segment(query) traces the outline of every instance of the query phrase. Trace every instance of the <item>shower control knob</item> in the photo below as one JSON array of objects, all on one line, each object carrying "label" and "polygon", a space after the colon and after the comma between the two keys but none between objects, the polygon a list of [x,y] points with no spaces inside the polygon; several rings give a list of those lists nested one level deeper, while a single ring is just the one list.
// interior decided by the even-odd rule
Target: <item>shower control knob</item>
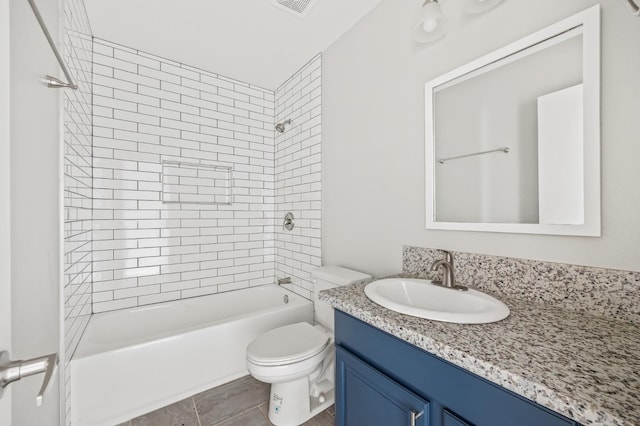
[{"label": "shower control knob", "polygon": [[284,220],[283,227],[285,230],[290,231],[294,229],[294,219],[295,219],[292,213],[288,212],[285,216]]}]

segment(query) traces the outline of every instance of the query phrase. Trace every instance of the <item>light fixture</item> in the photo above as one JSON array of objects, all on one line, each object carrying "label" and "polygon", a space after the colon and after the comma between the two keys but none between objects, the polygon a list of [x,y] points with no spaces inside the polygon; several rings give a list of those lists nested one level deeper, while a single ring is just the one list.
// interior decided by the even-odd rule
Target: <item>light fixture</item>
[{"label": "light fixture", "polygon": [[445,34],[447,26],[447,19],[443,14],[438,0],[425,0],[420,13],[420,17],[414,29],[414,39],[420,43],[429,43],[437,40]]},{"label": "light fixture", "polygon": [[[420,43],[428,43],[433,42],[441,38],[446,33],[448,25],[447,19],[443,14],[438,0],[425,0],[420,13],[420,17],[414,29],[414,40]],[[472,14],[479,14],[487,11],[499,4],[503,0],[456,0],[462,5],[462,9],[467,13]],[[640,0],[623,0],[634,13],[635,2]]]},{"label": "light fixture", "polygon": [[633,0],[622,0],[625,4],[630,12],[634,15],[640,17],[640,4]]},{"label": "light fixture", "polygon": [[463,5],[463,9],[468,13],[473,14],[477,14],[485,12],[499,4],[503,0],[462,0]]}]

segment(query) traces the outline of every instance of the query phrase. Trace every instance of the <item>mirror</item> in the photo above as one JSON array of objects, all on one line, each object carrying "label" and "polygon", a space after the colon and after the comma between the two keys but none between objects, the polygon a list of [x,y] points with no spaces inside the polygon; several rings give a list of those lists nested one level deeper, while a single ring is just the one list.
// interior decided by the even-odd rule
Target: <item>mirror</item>
[{"label": "mirror", "polygon": [[438,229],[592,236],[600,236],[600,205],[599,20],[599,6],[594,6],[435,79],[425,84],[426,139],[427,229]]}]

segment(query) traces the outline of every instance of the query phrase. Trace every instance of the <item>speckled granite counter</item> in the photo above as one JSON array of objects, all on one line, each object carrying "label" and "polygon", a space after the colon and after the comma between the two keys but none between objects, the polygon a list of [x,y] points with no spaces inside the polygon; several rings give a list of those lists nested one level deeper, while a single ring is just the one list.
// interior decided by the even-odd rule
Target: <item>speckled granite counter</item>
[{"label": "speckled granite counter", "polygon": [[416,318],[393,312],[370,301],[364,294],[364,284],[356,284],[320,292],[320,299],[329,302],[336,308],[446,360],[585,425],[640,425],[640,325],[571,311],[556,307],[547,307],[520,300],[500,297],[510,308],[511,315],[498,323],[475,325],[452,324]]}]

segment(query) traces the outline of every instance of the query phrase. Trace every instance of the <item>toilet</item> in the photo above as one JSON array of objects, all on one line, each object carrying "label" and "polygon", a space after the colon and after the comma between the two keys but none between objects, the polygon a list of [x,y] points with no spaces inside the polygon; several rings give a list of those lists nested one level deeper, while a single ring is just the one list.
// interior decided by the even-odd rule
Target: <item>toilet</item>
[{"label": "toilet", "polygon": [[361,282],[372,278],[367,274],[336,266],[325,266],[311,272],[314,292],[315,325],[302,322],[275,328],[260,335],[247,346],[247,367],[250,374],[259,381],[271,384],[269,407],[269,419],[275,426],[296,426],[302,424],[334,403],[334,374],[335,368],[333,308],[329,304],[318,300],[319,292],[329,288]]}]

